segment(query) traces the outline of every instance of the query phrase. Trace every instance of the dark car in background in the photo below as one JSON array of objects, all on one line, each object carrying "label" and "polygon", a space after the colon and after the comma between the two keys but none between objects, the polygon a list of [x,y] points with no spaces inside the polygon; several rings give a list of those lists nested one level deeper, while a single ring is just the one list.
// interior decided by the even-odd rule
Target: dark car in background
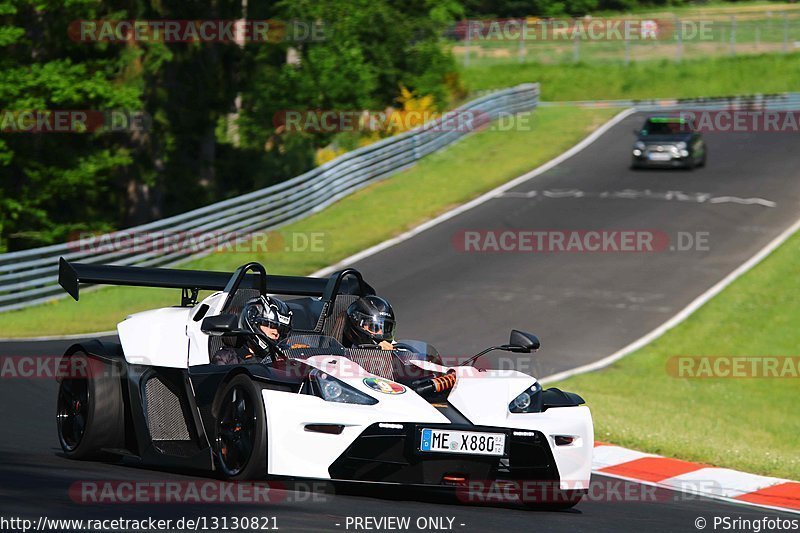
[{"label": "dark car in background", "polygon": [[701,134],[697,132],[692,121],[687,118],[676,116],[652,116],[647,118],[641,129],[636,131],[637,139],[632,148],[632,168],[655,167],[680,168],[692,168],[705,165],[707,156],[707,148]]}]

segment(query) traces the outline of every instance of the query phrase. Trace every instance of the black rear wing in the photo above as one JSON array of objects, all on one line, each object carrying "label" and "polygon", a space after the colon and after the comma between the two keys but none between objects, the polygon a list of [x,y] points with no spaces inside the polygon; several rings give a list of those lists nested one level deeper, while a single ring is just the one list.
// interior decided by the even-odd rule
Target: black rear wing
[{"label": "black rear wing", "polygon": [[[201,290],[213,290],[218,291],[243,288],[259,289],[263,293],[303,296],[318,296],[328,300],[340,291],[360,295],[374,294],[374,289],[367,284],[355,269],[347,269],[333,273],[330,278],[321,278],[293,276],[267,275],[263,267],[257,263],[248,263],[233,273],[176,269],[70,263],[62,257],[59,262],[59,283],[75,300],[79,300],[79,289],[81,284],[99,284],[180,289],[195,293]],[[259,273],[245,273],[255,268]],[[184,295],[184,304],[188,301]]]}]

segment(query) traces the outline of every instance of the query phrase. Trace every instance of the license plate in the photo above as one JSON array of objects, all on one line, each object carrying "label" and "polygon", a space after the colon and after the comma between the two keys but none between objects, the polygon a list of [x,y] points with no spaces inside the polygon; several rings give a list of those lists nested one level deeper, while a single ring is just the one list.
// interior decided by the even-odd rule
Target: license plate
[{"label": "license plate", "polygon": [[422,429],[421,435],[420,450],[426,452],[432,452],[503,456],[505,447],[505,434],[433,429]]},{"label": "license plate", "polygon": [[658,153],[650,153],[648,157],[649,157],[650,160],[655,161],[667,161],[671,160],[671,155],[668,153],[660,153],[656,152]]}]

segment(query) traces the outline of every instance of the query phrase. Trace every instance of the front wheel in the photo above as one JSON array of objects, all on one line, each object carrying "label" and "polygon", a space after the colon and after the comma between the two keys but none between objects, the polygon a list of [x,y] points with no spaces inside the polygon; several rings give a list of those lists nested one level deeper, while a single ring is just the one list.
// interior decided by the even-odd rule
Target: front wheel
[{"label": "front wheel", "polygon": [[230,380],[220,391],[215,402],[215,449],[216,463],[221,477],[232,480],[245,480],[260,479],[266,476],[267,454],[267,440],[266,415],[260,386],[247,375],[241,374]]},{"label": "front wheel", "polygon": [[60,444],[66,456],[72,459],[113,459],[115,454],[103,451],[109,449],[121,449],[124,445],[124,416],[120,378],[113,376],[112,365],[90,357],[81,351],[63,359],[60,368],[65,371],[59,386],[57,402],[57,430]]}]

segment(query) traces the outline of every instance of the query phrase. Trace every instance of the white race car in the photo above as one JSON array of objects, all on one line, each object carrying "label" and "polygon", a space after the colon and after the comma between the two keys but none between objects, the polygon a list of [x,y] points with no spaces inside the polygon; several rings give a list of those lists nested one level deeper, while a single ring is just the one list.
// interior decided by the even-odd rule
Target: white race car
[{"label": "white race car", "polygon": [[[81,283],[180,288],[183,292],[181,305],[135,313],[118,324],[119,344],[87,339],[70,347],[63,358],[57,406],[58,437],[66,456],[76,459],[109,459],[134,456],[144,464],[213,472],[226,479],[306,478],[455,488],[464,491],[501,491],[515,494],[530,507],[572,507],[589,487],[593,445],[593,426],[590,412],[578,395],[554,389],[544,390],[534,377],[516,371],[479,369],[472,365],[477,357],[493,349],[529,354],[540,346],[535,336],[513,329],[509,344],[491,348],[457,366],[445,365],[432,347],[421,341],[400,341],[392,351],[372,347],[344,348],[341,343],[348,305],[360,297],[376,293],[353,268],[336,272],[328,279],[268,275],[259,263],[247,263],[232,274],[183,270],[72,264],[61,258],[58,283],[77,300]],[[279,357],[241,364],[211,364],[210,354],[248,334],[239,328],[238,315],[246,301],[265,294],[291,295],[292,332]],[[217,291],[198,302],[199,290]]]}]

